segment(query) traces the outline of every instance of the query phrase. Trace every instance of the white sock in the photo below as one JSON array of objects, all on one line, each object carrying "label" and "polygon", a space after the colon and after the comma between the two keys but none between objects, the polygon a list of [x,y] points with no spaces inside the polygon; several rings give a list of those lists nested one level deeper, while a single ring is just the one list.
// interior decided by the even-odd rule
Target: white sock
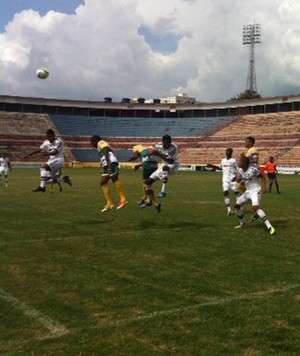
[{"label": "white sock", "polygon": [[164,182],[163,181],[161,191],[162,193],[166,193],[167,188],[167,184],[168,183]]},{"label": "white sock", "polygon": [[265,224],[268,229],[270,229],[272,226],[267,217],[265,213],[262,209],[258,209],[256,212],[257,214],[262,220]]},{"label": "white sock", "polygon": [[225,204],[227,208],[228,212],[232,210],[231,209],[230,203],[231,205],[230,197],[225,197],[224,202],[225,200]]},{"label": "white sock", "polygon": [[42,168],[40,170],[40,176],[41,180],[40,183],[40,187],[45,188],[46,183],[47,181],[48,173],[46,169]]}]

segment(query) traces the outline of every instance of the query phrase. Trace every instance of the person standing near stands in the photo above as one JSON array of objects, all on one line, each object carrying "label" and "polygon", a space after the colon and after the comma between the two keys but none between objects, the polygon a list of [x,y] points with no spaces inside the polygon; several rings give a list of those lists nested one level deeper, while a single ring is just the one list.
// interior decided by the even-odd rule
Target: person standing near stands
[{"label": "person standing near stands", "polygon": [[97,148],[99,153],[100,161],[102,167],[102,171],[100,183],[102,190],[106,200],[106,205],[101,211],[102,213],[107,212],[115,207],[110,193],[110,188],[108,184],[109,180],[111,179],[118,191],[120,198],[120,202],[117,209],[121,209],[128,203],[123,187],[123,185],[119,179],[119,164],[114,152],[107,142],[103,140],[99,135],[93,135],[90,140],[92,147]]},{"label": "person standing near stands", "polygon": [[[56,137],[55,133],[52,129],[48,129],[46,133],[46,139],[39,148],[23,157],[25,159],[33,155],[37,154],[41,154],[45,156],[50,156],[47,162],[42,164],[40,171],[40,183],[39,187],[33,190],[33,192],[46,192],[46,184],[50,182],[55,176],[64,166],[64,146],[62,141],[60,138]],[[63,181],[72,187],[72,182],[69,176],[65,176],[60,180]]]},{"label": "person standing near stands", "polygon": [[12,170],[11,163],[7,155],[5,154],[4,154],[0,156],[0,179],[3,173],[5,180],[5,187],[8,187],[9,175],[10,171]]},{"label": "person standing near stands", "polygon": [[278,194],[280,194],[278,181],[277,180],[277,176],[278,172],[277,170],[277,166],[272,156],[270,156],[268,161],[265,166],[269,180],[269,193],[271,193],[273,183],[275,183],[276,189]]}]

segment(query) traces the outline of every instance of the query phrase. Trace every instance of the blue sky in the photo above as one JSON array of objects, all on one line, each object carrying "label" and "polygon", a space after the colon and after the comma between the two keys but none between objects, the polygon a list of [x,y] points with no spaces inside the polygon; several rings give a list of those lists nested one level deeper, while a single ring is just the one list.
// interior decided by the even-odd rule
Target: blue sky
[{"label": "blue sky", "polygon": [[[258,93],[266,97],[300,94],[300,0],[249,0],[245,1],[229,0],[155,0],[0,0],[0,95],[8,95],[81,100],[101,100],[108,96],[117,101],[123,98],[140,96],[148,99],[185,93],[201,102],[213,102],[226,101],[246,89],[249,61],[249,48],[242,44],[242,30],[244,25],[256,23],[262,26],[262,43],[255,46],[255,62]],[[40,66],[49,69],[50,75],[46,80],[39,80],[35,74]]]},{"label": "blue sky", "polygon": [[4,32],[5,26],[8,22],[13,20],[14,15],[22,11],[31,9],[39,12],[43,17],[48,11],[52,10],[69,14],[75,13],[75,10],[79,5],[84,3],[84,0],[22,0],[0,0],[0,32]]}]

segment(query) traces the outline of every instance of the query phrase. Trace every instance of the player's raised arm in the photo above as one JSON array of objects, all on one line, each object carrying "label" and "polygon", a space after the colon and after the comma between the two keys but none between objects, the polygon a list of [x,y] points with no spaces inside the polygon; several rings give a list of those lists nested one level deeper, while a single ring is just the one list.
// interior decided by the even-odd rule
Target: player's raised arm
[{"label": "player's raised arm", "polygon": [[140,157],[138,156],[140,156],[138,151],[134,151],[132,156],[127,159],[128,162],[130,162],[134,161]]},{"label": "player's raised arm", "polygon": [[170,157],[155,149],[152,152],[152,154],[159,157],[163,160],[170,164],[173,164],[174,163],[174,159],[172,158],[170,158]]},{"label": "player's raised arm", "polygon": [[40,149],[37,149],[31,152],[24,156],[23,155],[23,159],[25,159],[31,156],[42,152],[43,151],[39,148]]},{"label": "player's raised arm", "polygon": [[216,170],[221,170],[222,172],[222,167],[215,165],[211,164],[207,164],[206,167],[208,168],[212,168]]}]

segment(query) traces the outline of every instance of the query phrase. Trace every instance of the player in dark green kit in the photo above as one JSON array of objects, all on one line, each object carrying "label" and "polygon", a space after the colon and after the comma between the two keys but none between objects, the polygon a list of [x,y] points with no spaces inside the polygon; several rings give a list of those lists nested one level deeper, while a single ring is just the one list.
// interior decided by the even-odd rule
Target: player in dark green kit
[{"label": "player in dark green kit", "polygon": [[[142,162],[141,164],[137,164],[134,168],[136,170],[143,166],[143,180],[148,179],[152,173],[156,171],[158,167],[158,159],[162,155],[151,146],[136,145],[133,149],[133,156],[127,160],[129,161],[133,161],[140,158]],[[139,203],[139,206],[142,208],[155,204],[155,207],[158,213],[161,209],[161,203],[157,200],[154,192],[151,186],[147,186],[144,182],[143,185],[143,192],[144,194],[142,199]]]}]

